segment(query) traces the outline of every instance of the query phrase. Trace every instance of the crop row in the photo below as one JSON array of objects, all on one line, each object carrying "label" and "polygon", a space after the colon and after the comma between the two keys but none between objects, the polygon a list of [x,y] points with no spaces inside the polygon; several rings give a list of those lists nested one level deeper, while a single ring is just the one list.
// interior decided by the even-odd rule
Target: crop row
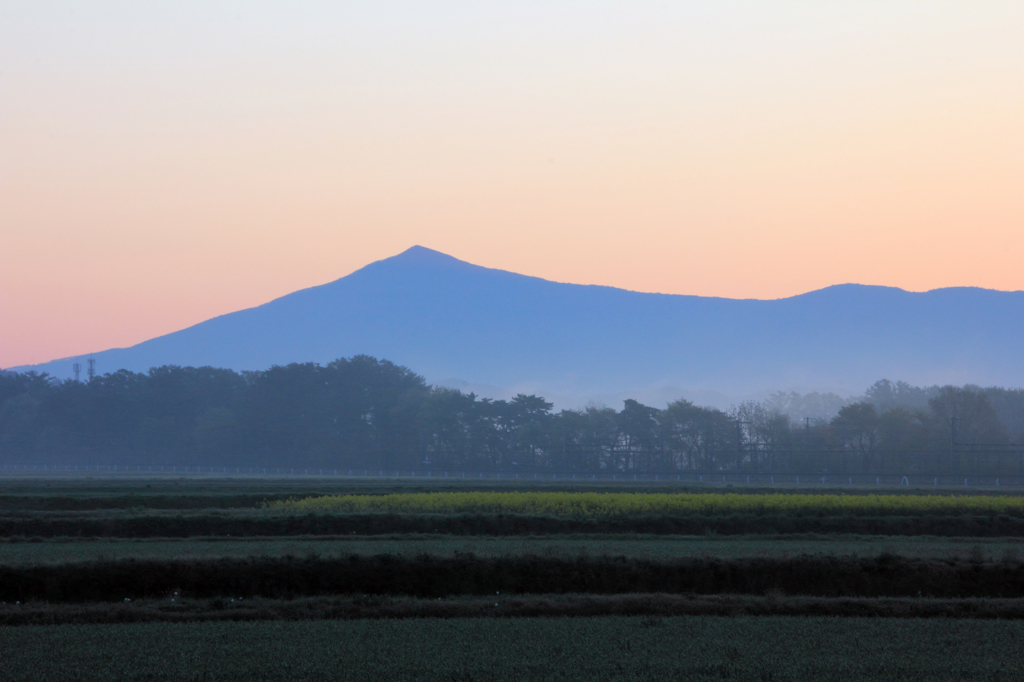
[{"label": "crop row", "polygon": [[903,556],[931,559],[966,557],[979,560],[1015,560],[1024,554],[1024,544],[1017,538],[961,538],[905,537],[897,541],[889,537],[841,535],[743,536],[599,535],[595,534],[494,536],[422,535],[243,537],[125,539],[90,539],[56,538],[28,542],[21,538],[0,539],[0,565],[56,564],[115,559],[188,560],[266,556],[300,556],[345,557],[355,554],[366,556],[388,553],[410,557],[422,554],[452,556],[460,552],[485,556],[534,555],[573,558],[581,555],[600,556],[624,556],[655,560],[703,556],[726,558],[814,555],[871,557],[886,552]]},{"label": "crop row", "polygon": [[719,515],[732,514],[837,516],[846,515],[1001,515],[1024,516],[1024,497],[997,496],[881,495],[852,495],[648,493],[520,492],[437,492],[376,495],[334,495],[268,502],[266,508],[278,511],[311,512],[371,512],[452,514],[459,513],[549,515],[578,518],[598,518],[655,515]]},{"label": "crop row", "polygon": [[1024,537],[1024,518],[1006,515],[828,516],[751,514],[582,518],[519,514],[307,513],[255,513],[247,514],[184,514],[176,515],[122,514],[103,517],[36,515],[25,517],[0,517],[0,537],[26,539],[59,537],[176,538],[221,536],[244,537],[268,536],[426,534],[506,536],[573,533],[602,534],[638,533],[672,535],[838,534],[906,536],[924,535],[948,537]]},{"label": "crop row", "polygon": [[217,621],[287,621],[452,618],[526,618],[628,616],[653,616],[657,617],[722,615],[793,616],[832,616],[866,618],[925,618],[1024,621],[1024,599],[974,598],[961,599],[810,597],[803,596],[719,595],[624,594],[607,595],[488,595],[439,599],[398,596],[334,595],[285,599],[232,599],[220,597],[209,599],[179,599],[172,604],[166,599],[146,599],[121,602],[0,604],[0,626],[136,623],[193,623]]}]

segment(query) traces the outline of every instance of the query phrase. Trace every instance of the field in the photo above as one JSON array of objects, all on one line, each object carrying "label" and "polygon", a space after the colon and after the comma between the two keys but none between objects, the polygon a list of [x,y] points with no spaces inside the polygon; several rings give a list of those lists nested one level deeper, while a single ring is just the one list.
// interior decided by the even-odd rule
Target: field
[{"label": "field", "polygon": [[42,682],[65,680],[367,680],[717,680],[953,681],[1022,679],[1024,668],[1020,654],[1024,625],[1021,621],[914,620],[801,617],[639,617],[390,620],[65,626],[0,628],[3,679]]},{"label": "field", "polygon": [[0,679],[226,680],[347,679],[501,680],[506,679],[1018,679],[1024,624],[1024,495],[1012,490],[900,489],[798,490],[787,488],[533,483],[293,478],[0,477]]}]

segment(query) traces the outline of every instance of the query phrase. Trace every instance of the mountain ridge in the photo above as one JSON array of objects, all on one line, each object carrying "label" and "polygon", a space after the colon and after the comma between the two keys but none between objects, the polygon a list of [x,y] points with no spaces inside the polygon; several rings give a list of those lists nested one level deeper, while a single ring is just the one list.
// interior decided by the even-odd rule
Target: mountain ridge
[{"label": "mountain ridge", "polygon": [[122,368],[138,371],[165,364],[255,369],[293,362],[326,362],[338,357],[367,353],[405,365],[434,381],[457,378],[467,383],[566,395],[567,402],[585,402],[588,396],[678,388],[682,391],[715,391],[743,395],[794,388],[859,391],[882,376],[919,383],[1024,383],[1024,365],[1016,339],[1024,338],[1024,292],[1003,292],[972,287],[952,287],[917,293],[878,285],[840,284],[782,299],[741,299],[638,292],[604,286],[563,283],[475,265],[425,247],[415,246],[398,255],[369,264],[337,280],[290,293],[263,304],[216,317],[133,346],[11,369],[45,371],[62,379],[70,376],[72,362],[95,356],[101,373]]}]

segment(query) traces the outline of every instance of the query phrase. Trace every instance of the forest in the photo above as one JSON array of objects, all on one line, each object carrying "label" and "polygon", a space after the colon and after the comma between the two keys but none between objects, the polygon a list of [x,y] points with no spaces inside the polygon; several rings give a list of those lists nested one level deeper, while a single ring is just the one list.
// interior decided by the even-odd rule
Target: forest
[{"label": "forest", "polygon": [[408,368],[363,355],[324,364],[299,363],[241,374],[224,368],[162,366],[141,374],[121,370],[82,381],[61,381],[35,373],[0,373],[0,463],[4,466],[61,465],[273,467],[494,472],[620,473],[801,473],[817,475],[1022,476],[1024,463],[1024,390],[968,386],[914,387],[902,382],[878,381],[859,400],[846,402],[832,418],[795,420],[778,408],[795,397],[781,393],[768,400],[744,402],[725,412],[679,399],[660,409],[626,399],[620,410],[598,405],[557,411],[541,396],[520,394],[510,400],[495,400],[432,385]]}]

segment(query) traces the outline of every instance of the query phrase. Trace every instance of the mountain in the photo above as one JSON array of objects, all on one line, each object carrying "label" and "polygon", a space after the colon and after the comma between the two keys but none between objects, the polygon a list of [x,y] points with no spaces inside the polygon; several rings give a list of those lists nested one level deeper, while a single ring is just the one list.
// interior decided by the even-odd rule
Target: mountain
[{"label": "mountain", "polygon": [[[342,356],[368,354],[408,366],[432,382],[490,387],[499,392],[525,391],[556,397],[562,405],[621,395],[658,395],[661,402],[673,394],[719,393],[724,399],[783,389],[859,392],[882,376],[918,384],[965,383],[1024,386],[1024,292],[1004,292],[972,288],[946,288],[919,294],[887,287],[844,284],[780,300],[748,300],[642,293],[607,287],[567,284],[476,266],[419,246],[324,285],[301,290],[260,306],[224,315],[138,345],[94,354],[100,373],[125,368],[136,372],[166,364],[255,369],[294,362],[326,362]],[[69,378],[73,361],[85,362],[85,356],[18,368]]]}]

